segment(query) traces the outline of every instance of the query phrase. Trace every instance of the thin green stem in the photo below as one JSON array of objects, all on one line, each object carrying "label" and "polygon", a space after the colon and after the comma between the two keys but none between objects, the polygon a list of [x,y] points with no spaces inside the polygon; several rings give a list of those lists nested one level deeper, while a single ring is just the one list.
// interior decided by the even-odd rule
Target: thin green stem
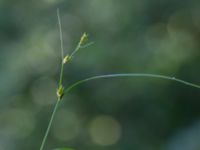
[{"label": "thin green stem", "polygon": [[60,16],[60,12],[58,8],[57,11],[58,25],[59,29],[60,41],[61,50],[61,54],[62,60],[64,58],[64,54],[63,41],[62,28]]},{"label": "thin green stem", "polygon": [[[58,8],[57,11],[57,16],[58,20],[59,32],[60,38],[61,54],[61,61],[60,74],[59,83],[58,81],[59,87],[62,86],[63,79],[64,67],[63,61],[64,57],[63,41],[62,28],[60,18],[60,13]],[[50,130],[52,123],[58,107],[59,101],[60,103],[61,98],[58,97],[57,101],[50,119],[47,129],[45,133],[45,135],[42,141],[42,143],[40,147],[40,150],[43,150],[45,144]]]},{"label": "thin green stem", "polygon": [[64,55],[63,40],[62,28],[60,16],[60,12],[58,8],[57,10],[57,14],[58,22],[59,31],[60,39],[61,53],[61,62],[60,73],[59,86],[63,85],[62,84],[63,79],[64,65],[63,63]]},{"label": "thin green stem", "polygon": [[80,48],[80,43],[78,43],[74,51],[71,53],[70,57],[73,57],[74,56],[77,51],[78,53],[78,51]]},{"label": "thin green stem", "polygon": [[74,50],[75,51],[71,51],[73,52],[70,54],[71,59],[80,49],[82,49],[90,46],[95,43],[93,42],[91,42],[84,45],[83,46],[80,40],[79,42]]},{"label": "thin green stem", "polygon": [[172,80],[186,85],[189,86],[193,87],[198,88],[200,89],[200,85],[194,84],[177,78],[163,75],[154,74],[138,73],[123,73],[121,74],[114,74],[102,75],[90,77],[76,82],[67,88],[65,92],[67,93],[77,86],[81,84],[89,81],[92,80],[100,79],[105,78],[109,78],[126,77],[140,77],[157,78],[169,80]]},{"label": "thin green stem", "polygon": [[57,9],[57,13],[58,23],[59,31],[60,39],[61,53],[61,64],[60,73],[59,86],[63,85],[62,84],[63,77],[64,67],[63,61],[64,57],[64,53],[63,42],[62,27],[60,18],[60,14],[59,9]]},{"label": "thin green stem", "polygon": [[46,131],[41,145],[40,148],[40,150],[43,150],[44,146],[46,142],[46,140],[48,136],[50,129],[52,125],[53,120],[55,116],[59,103],[59,101],[58,99],[56,103],[52,114],[50,120]]},{"label": "thin green stem", "polygon": [[86,48],[94,44],[94,42],[91,42],[82,46],[80,46],[81,49]]},{"label": "thin green stem", "polygon": [[59,84],[59,86],[62,86],[63,78],[64,69],[64,65],[61,61],[60,75]]}]

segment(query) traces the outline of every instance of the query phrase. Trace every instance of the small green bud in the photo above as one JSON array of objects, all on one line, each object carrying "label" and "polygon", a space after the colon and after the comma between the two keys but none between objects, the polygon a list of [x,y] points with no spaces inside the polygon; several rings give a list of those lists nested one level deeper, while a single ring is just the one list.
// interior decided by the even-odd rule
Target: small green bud
[{"label": "small green bud", "polygon": [[83,32],[83,36],[82,34],[79,44],[80,45],[81,45],[85,44],[88,40],[88,34],[84,33]]},{"label": "small green bud", "polygon": [[61,84],[57,90],[56,95],[57,93],[58,100],[61,100],[64,94],[64,88]]},{"label": "small green bud", "polygon": [[67,55],[66,55],[63,60],[63,64],[65,64],[71,60],[71,56]]}]

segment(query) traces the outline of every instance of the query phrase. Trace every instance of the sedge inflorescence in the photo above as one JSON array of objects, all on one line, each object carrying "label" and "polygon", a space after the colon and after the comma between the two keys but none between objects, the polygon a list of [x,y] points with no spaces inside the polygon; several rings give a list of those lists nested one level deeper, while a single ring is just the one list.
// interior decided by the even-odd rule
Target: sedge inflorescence
[{"label": "sedge inflorescence", "polygon": [[70,62],[76,53],[82,48],[84,48],[92,44],[93,43],[88,43],[89,39],[88,38],[88,34],[84,32],[81,37],[74,51],[70,54],[65,55],[62,59],[61,73],[60,77],[61,76],[59,85],[56,93],[57,95],[58,100],[61,100],[64,95],[64,86],[62,85],[62,81],[63,75],[64,65]]}]

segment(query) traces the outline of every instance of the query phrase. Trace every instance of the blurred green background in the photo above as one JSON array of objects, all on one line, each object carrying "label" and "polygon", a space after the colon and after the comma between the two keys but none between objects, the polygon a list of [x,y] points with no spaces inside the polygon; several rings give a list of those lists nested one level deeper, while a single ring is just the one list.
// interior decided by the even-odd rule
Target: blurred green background
[{"label": "blurred green background", "polygon": [[[60,54],[60,45],[56,9],[60,8],[63,30],[65,54],[71,53],[83,32],[89,33],[90,39],[96,43],[86,49],[81,50],[67,67],[64,76],[64,85],[67,86],[76,81],[94,75],[113,73],[132,72],[154,73],[174,76],[200,85],[200,69],[200,1],[196,0],[86,0],[79,1],[74,0],[0,0],[0,150],[38,150],[40,145],[56,100],[56,89],[59,76]],[[174,82],[156,79],[136,78],[121,78],[119,79],[104,79],[89,82],[76,88],[64,98],[60,106],[47,141],[45,149],[51,150],[57,147],[73,147],[77,150],[200,150],[200,90]]]}]

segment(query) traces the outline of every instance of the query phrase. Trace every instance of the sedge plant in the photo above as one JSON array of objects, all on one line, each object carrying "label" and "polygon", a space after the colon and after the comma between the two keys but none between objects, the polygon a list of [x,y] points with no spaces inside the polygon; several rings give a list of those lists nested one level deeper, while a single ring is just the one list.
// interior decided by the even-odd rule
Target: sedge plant
[{"label": "sedge plant", "polygon": [[[52,124],[60,102],[63,98],[65,96],[74,88],[84,83],[89,81],[94,80],[105,78],[110,78],[129,77],[138,77],[151,78],[155,78],[169,80],[177,82],[191,87],[200,89],[200,85],[199,85],[189,82],[173,77],[169,76],[156,74],[140,73],[125,73],[113,74],[99,75],[86,78],[82,80],[80,80],[71,85],[66,88],[64,87],[63,83],[63,79],[64,69],[65,65],[69,63],[73,58],[77,52],[81,49],[85,48],[93,44],[93,42],[89,42],[87,33],[83,33],[77,45],[74,50],[71,54],[64,55],[63,41],[62,30],[61,22],[60,18],[59,9],[57,9],[57,14],[59,31],[60,39],[61,52],[60,77],[58,83],[58,87],[56,92],[57,96],[57,100],[54,107],[53,112],[49,121],[48,126],[42,141],[40,148],[40,150],[44,150],[44,147]],[[59,149],[54,149],[57,150],[74,150],[71,148],[57,148]]]}]

